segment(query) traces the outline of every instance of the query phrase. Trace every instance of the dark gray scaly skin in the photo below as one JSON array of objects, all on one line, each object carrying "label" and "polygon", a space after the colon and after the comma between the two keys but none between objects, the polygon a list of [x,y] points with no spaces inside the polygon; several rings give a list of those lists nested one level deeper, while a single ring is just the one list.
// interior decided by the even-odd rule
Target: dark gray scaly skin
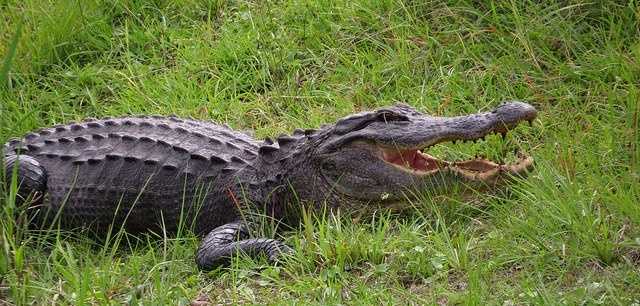
[{"label": "dark gray scaly skin", "polygon": [[201,269],[207,270],[227,263],[234,254],[241,252],[254,256],[264,254],[272,261],[290,249],[279,240],[250,237],[242,211],[248,208],[295,225],[297,215],[289,215],[287,208],[292,204],[309,203],[317,207],[325,205],[332,209],[352,210],[383,207],[403,200],[408,190],[445,188],[451,184],[492,186],[511,176],[524,174],[532,166],[532,159],[524,157],[512,165],[497,165],[483,159],[460,162],[449,162],[416,152],[441,142],[479,139],[490,133],[505,133],[522,121],[532,121],[536,116],[536,110],[525,102],[504,103],[491,112],[457,117],[433,117],[425,115],[404,104],[351,115],[318,130],[295,130],[292,135],[280,135],[275,142],[268,139],[259,142],[249,136],[216,124],[173,117],[147,116],[94,120],[51,127],[27,134],[23,139],[8,141],[3,150],[5,172],[17,171],[20,196],[34,195],[30,210],[34,222],[45,224],[56,221],[65,229],[89,228],[98,233],[122,226],[130,233],[159,230],[177,232],[182,217],[203,240],[196,254],[196,262]]}]

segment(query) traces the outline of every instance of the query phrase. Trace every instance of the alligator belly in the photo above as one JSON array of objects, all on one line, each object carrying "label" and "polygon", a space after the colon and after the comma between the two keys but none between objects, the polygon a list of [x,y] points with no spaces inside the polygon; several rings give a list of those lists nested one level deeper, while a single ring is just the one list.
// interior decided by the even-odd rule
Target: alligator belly
[{"label": "alligator belly", "polygon": [[180,223],[180,218],[192,221],[206,201],[210,200],[204,192],[204,184],[195,177],[183,175],[173,175],[166,170],[129,172],[126,162],[118,172],[117,166],[109,171],[122,175],[105,176],[105,170],[95,173],[87,170],[81,165],[69,167],[64,172],[59,166],[49,173],[46,196],[40,212],[40,220],[50,222],[58,219],[63,228],[70,229],[86,227],[102,232],[110,228],[118,230],[122,227],[129,232],[139,232],[149,230],[166,230],[173,233]]}]

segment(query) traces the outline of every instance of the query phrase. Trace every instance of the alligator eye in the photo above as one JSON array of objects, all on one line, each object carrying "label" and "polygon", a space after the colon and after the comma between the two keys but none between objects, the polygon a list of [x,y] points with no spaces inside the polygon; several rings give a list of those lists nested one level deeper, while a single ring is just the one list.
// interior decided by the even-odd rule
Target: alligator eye
[{"label": "alligator eye", "polygon": [[376,120],[383,122],[402,121],[409,121],[408,117],[404,115],[399,113],[386,110],[383,110],[378,112]]},{"label": "alligator eye", "polygon": [[336,124],[334,133],[338,135],[342,135],[347,133],[357,131],[366,128],[370,124],[380,122],[386,123],[391,122],[405,122],[410,120],[406,115],[387,109],[383,109],[373,112],[368,112],[349,116],[339,120]]}]

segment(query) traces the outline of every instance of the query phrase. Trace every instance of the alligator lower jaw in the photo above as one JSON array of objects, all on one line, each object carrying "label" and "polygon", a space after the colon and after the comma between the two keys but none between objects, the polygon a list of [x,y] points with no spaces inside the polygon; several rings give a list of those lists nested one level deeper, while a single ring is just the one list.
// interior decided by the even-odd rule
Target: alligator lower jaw
[{"label": "alligator lower jaw", "polygon": [[487,159],[479,158],[463,161],[450,162],[436,158],[417,149],[408,149],[402,150],[381,148],[382,155],[382,159],[386,162],[391,164],[402,170],[417,176],[426,176],[435,174],[444,171],[450,171],[462,176],[468,180],[481,181],[489,181],[501,174],[521,174],[530,170],[533,165],[533,158],[526,156],[520,156],[516,162],[507,164],[498,164]]}]

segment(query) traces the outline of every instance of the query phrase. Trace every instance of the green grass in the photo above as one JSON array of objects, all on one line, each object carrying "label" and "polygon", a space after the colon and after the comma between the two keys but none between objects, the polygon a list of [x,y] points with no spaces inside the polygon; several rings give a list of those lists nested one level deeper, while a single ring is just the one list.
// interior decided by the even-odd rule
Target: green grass
[{"label": "green grass", "polygon": [[405,100],[428,114],[449,115],[485,110],[507,99],[525,100],[537,106],[540,114],[533,127],[521,127],[504,142],[496,137],[475,145],[452,145],[433,149],[439,156],[460,157],[483,153],[496,158],[519,147],[535,156],[538,168],[530,177],[502,193],[462,195],[455,191],[445,194],[423,193],[404,214],[379,211],[373,216],[307,216],[299,229],[285,235],[297,253],[279,267],[241,257],[228,269],[205,273],[197,271],[192,257],[198,242],[191,234],[165,238],[121,236],[105,244],[78,234],[28,231],[11,217],[20,213],[13,200],[14,187],[1,192],[0,303],[17,304],[187,304],[203,294],[220,303],[295,304],[433,304],[640,304],[640,126],[640,10],[635,1],[499,1],[415,1],[409,0],[289,1],[157,0],[76,1],[0,0],[0,143],[38,127],[95,117],[145,113],[176,114],[225,123],[242,130],[255,130],[258,137],[318,126],[353,112]]}]

